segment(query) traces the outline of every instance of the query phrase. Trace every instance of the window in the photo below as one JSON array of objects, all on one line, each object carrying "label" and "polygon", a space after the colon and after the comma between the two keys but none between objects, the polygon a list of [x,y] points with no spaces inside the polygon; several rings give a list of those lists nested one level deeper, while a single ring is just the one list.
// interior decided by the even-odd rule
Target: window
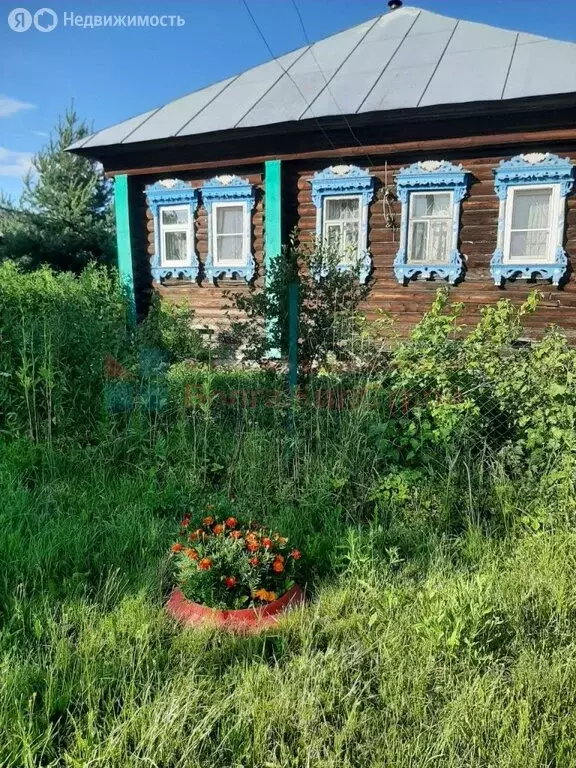
[{"label": "window", "polygon": [[[361,283],[367,280],[371,270],[371,258],[367,247],[368,235],[368,209],[374,195],[374,179],[367,171],[351,165],[339,165],[330,167],[315,174],[311,180],[312,199],[317,211],[316,220],[316,237],[339,256],[338,270],[357,270]],[[321,268],[317,278],[326,274]]]},{"label": "window", "polygon": [[398,196],[402,205],[402,215],[400,231],[400,247],[394,262],[394,270],[397,280],[402,284],[419,277],[447,279],[452,285],[462,276],[464,265],[458,246],[461,203],[468,191],[469,175],[461,166],[456,166],[446,161],[422,161],[400,170],[397,177]]},{"label": "window", "polygon": [[197,190],[187,183],[177,179],[164,179],[146,188],[147,201],[154,220],[154,253],[151,265],[152,274],[155,279],[178,278],[184,277],[195,280],[199,272],[199,265],[194,248],[194,214],[198,203]]},{"label": "window", "polygon": [[244,204],[226,203],[214,204],[213,213],[215,220],[214,234],[215,240],[214,245],[215,265],[227,267],[242,265],[245,251],[245,237],[248,225],[245,221],[245,208]]},{"label": "window", "polygon": [[468,193],[469,175],[460,165],[453,165],[445,160],[426,160],[401,169],[396,179],[398,197],[402,205],[402,218],[400,224],[400,247],[394,261],[394,273],[398,282],[404,285],[410,280],[420,277],[433,278],[443,278],[453,284],[461,277],[464,270],[464,263],[458,248],[461,203]]},{"label": "window", "polygon": [[411,193],[410,198],[410,223],[408,253],[408,261],[415,264],[422,263],[435,263],[440,264],[449,262],[450,255],[452,220],[452,192],[432,192],[430,193]]},{"label": "window", "polygon": [[215,281],[221,277],[236,278],[242,277],[248,281],[253,278],[255,271],[255,263],[251,248],[251,212],[255,203],[254,188],[248,181],[232,175],[214,177],[202,186],[202,195],[208,218],[209,250],[205,266],[205,275]]},{"label": "window", "polygon": [[505,260],[512,262],[553,261],[552,236],[552,229],[553,211],[559,201],[559,187],[547,187],[515,187],[510,189],[510,196],[506,226]]},{"label": "window", "polygon": [[167,267],[177,267],[188,263],[191,245],[191,230],[190,211],[187,206],[168,206],[160,208],[161,233],[161,265]]},{"label": "window", "polygon": [[355,266],[358,260],[359,253],[361,218],[361,197],[325,197],[324,201],[323,222],[324,220],[323,238],[328,247],[339,255],[341,264]]},{"label": "window", "polygon": [[496,285],[500,286],[508,279],[538,277],[551,280],[557,286],[566,273],[568,262],[563,246],[566,202],[565,198],[572,191],[574,182],[573,167],[570,162],[549,153],[531,153],[502,161],[495,171],[495,186],[500,202],[497,248],[491,260],[491,272]]}]

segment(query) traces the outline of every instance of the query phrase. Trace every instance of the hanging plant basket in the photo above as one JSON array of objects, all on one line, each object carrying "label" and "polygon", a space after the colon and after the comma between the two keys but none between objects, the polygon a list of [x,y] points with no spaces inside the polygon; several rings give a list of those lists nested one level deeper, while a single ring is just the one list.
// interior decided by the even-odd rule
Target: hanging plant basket
[{"label": "hanging plant basket", "polygon": [[234,610],[216,609],[196,603],[186,598],[180,589],[175,589],[172,593],[167,604],[167,611],[174,618],[185,625],[192,627],[207,625],[215,626],[223,630],[243,634],[254,634],[276,624],[280,616],[290,609],[303,604],[305,600],[305,594],[299,586],[295,585],[281,597],[265,606]]}]

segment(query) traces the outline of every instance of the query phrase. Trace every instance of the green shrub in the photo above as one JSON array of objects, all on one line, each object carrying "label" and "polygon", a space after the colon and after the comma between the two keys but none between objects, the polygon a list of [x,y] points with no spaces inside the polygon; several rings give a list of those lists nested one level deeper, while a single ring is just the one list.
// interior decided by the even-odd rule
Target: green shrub
[{"label": "green shrub", "polygon": [[116,277],[101,269],[89,267],[78,276],[65,272],[56,274],[45,268],[29,273],[20,272],[10,261],[0,265],[0,429],[9,433],[27,433],[34,439],[51,438],[56,434],[64,435],[71,426],[90,426],[99,418],[102,410],[103,366],[106,355],[118,358],[124,357],[129,341],[127,330],[127,305]]}]

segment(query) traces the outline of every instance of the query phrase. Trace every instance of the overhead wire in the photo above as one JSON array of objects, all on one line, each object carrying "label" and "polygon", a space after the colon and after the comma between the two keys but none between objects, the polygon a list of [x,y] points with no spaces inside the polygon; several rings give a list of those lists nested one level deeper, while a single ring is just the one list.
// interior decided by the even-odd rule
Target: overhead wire
[{"label": "overhead wire", "polygon": [[[287,69],[279,62],[278,58],[274,53],[268,41],[256,19],[249,6],[247,0],[242,0],[243,3],[251,19],[266,47],[273,59],[284,73],[290,80],[296,88],[308,108],[310,108],[310,104],[308,100],[304,95],[296,82]],[[320,131],[333,150],[337,150],[337,147],[322,125],[319,119],[314,115],[314,119]],[[308,43],[309,47],[311,48],[310,43]]]},{"label": "overhead wire", "polygon": [[[323,78],[327,89],[342,117],[353,139],[360,148],[363,144],[354,131],[344,111],[339,104],[332,91],[328,80],[314,52],[312,44],[307,33],[303,18],[298,7],[296,0],[291,0],[292,4],[297,15],[305,38],[310,48],[310,52],[315,62],[317,67]],[[365,153],[370,165],[373,166],[374,164],[370,155]]]}]

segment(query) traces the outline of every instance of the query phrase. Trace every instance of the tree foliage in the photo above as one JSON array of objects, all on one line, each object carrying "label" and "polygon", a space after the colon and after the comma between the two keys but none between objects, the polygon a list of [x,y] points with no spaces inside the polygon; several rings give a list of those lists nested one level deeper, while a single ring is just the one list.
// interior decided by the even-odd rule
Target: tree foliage
[{"label": "tree foliage", "polygon": [[24,269],[31,269],[46,264],[58,270],[80,271],[89,263],[111,263],[114,256],[114,233],[111,206],[111,185],[104,177],[103,170],[99,164],[66,151],[69,146],[91,133],[88,126],[71,107],[59,120],[47,144],[32,160],[33,168],[25,179],[24,188],[19,207],[4,203],[0,208],[0,260],[11,259]]}]

